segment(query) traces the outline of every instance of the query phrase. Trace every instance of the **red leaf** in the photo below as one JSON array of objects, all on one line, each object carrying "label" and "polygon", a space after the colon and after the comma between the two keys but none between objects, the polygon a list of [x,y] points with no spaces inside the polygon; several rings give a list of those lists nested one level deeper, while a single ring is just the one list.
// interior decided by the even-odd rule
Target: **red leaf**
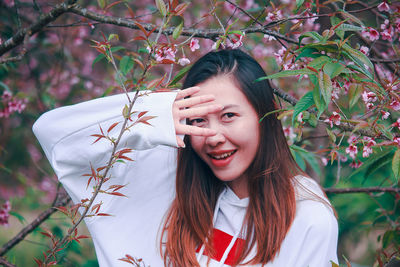
[{"label": "red leaf", "polygon": [[142,70],[146,69],[145,68],[143,64],[140,60],[135,58],[134,61],[139,65]]},{"label": "red leaf", "polygon": [[130,161],[135,161],[130,158],[122,155],[121,155],[117,157],[120,159],[124,159]]},{"label": "red leaf", "polygon": [[112,192],[110,193],[107,194],[118,196],[125,197],[127,197],[127,196],[119,192]]},{"label": "red leaf", "polygon": [[107,10],[117,4],[124,2],[123,0],[119,0],[121,1],[117,1],[113,3],[112,3],[105,7],[105,10]]},{"label": "red leaf", "polygon": [[140,118],[148,112],[149,111],[144,111],[139,113],[138,118]]},{"label": "red leaf", "polygon": [[314,72],[318,73],[318,72],[315,68],[308,66],[306,66],[307,68]]},{"label": "red leaf", "polygon": [[85,235],[81,235],[75,238],[77,239],[81,239],[90,238],[90,237]]},{"label": "red leaf", "polygon": [[55,207],[56,209],[68,216],[69,212],[68,211],[65,207],[61,206],[59,207]]},{"label": "red leaf", "polygon": [[150,31],[149,31],[147,35],[146,34],[147,38],[158,28],[156,27],[155,27]]},{"label": "red leaf", "polygon": [[164,64],[175,64],[175,61],[173,61],[169,59],[164,59],[159,63]]},{"label": "red leaf", "polygon": [[147,32],[141,24],[137,22],[134,22],[137,27],[146,35],[144,36],[147,36]]},{"label": "red leaf", "polygon": [[117,123],[114,123],[108,128],[107,133],[108,133],[115,127],[119,124],[119,122],[115,122]]},{"label": "red leaf", "polygon": [[176,13],[175,13],[177,16],[181,16],[186,10],[190,3],[182,3],[178,5],[175,10]]},{"label": "red leaf", "polygon": [[53,237],[51,235],[45,232],[40,232],[41,234],[46,236],[50,238]]},{"label": "red leaf", "polygon": [[112,215],[105,213],[100,213],[96,214],[96,216],[112,216]]},{"label": "red leaf", "polygon": [[119,260],[122,261],[133,264],[129,259],[121,258],[117,260]]},{"label": "red leaf", "polygon": [[147,39],[145,37],[141,36],[137,36],[128,41],[130,42],[135,41],[142,40],[146,41]]},{"label": "red leaf", "polygon": [[34,258],[35,262],[37,263],[39,267],[41,267],[43,263],[41,260]]},{"label": "red leaf", "polygon": [[90,136],[99,137],[91,144],[93,144],[100,140],[101,139],[106,137],[104,135],[94,134]]}]

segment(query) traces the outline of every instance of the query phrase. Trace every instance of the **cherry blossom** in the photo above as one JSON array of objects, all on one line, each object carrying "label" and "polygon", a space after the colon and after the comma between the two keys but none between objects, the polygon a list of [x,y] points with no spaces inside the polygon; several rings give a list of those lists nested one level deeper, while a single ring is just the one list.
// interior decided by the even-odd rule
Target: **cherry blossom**
[{"label": "cherry blossom", "polygon": [[193,52],[200,48],[199,41],[198,39],[194,38],[192,38],[189,44],[189,46],[192,52]]},{"label": "cherry blossom", "polygon": [[226,43],[227,47],[234,49],[241,47],[243,44],[243,38],[245,35],[245,33],[239,34],[237,34],[235,33],[233,38],[229,39],[226,40]]},{"label": "cherry blossom", "polygon": [[334,111],[331,116],[327,119],[324,120],[324,122],[326,122],[330,123],[330,126],[332,129],[333,125],[333,124],[338,125],[340,125],[341,117],[339,113],[338,115],[338,113]]},{"label": "cherry blossom", "polygon": [[[276,40],[276,38],[274,36],[266,34],[264,34],[264,40],[268,41],[268,42]],[[399,24],[400,26],[400,23]]]},{"label": "cherry blossom", "polygon": [[178,61],[178,65],[179,63],[182,67],[183,66],[190,64],[190,60],[188,58],[184,57],[182,59],[181,57]]},{"label": "cherry blossom", "polygon": [[268,23],[279,20],[283,19],[283,15],[281,10],[277,10],[276,12],[269,12],[266,17],[265,19],[267,23]]},{"label": "cherry blossom", "polygon": [[364,158],[369,157],[370,154],[373,153],[372,146],[376,145],[376,143],[374,139],[370,137],[365,136],[363,139],[364,140],[363,155]]},{"label": "cherry blossom", "polygon": [[323,166],[327,166],[328,162],[328,159],[325,157],[321,157],[321,161],[323,165]]},{"label": "cherry blossom", "polygon": [[368,38],[372,41],[375,41],[379,39],[379,32],[373,28],[372,27],[368,27],[362,31],[362,35],[364,38]]},{"label": "cherry blossom", "polygon": [[396,111],[400,110],[400,102],[396,100],[394,100],[390,103],[389,107],[394,110]]},{"label": "cherry blossom", "polygon": [[156,52],[155,57],[157,62],[161,62],[165,59],[175,61],[176,49],[175,47],[171,47],[166,46],[156,49]]},{"label": "cherry blossom", "polygon": [[385,12],[383,11],[388,12],[389,12],[390,8],[387,2],[386,1],[382,2],[382,3],[377,6],[379,7],[377,7],[380,12]]},{"label": "cherry blossom", "polygon": [[393,127],[397,127],[400,131],[400,118],[398,118],[396,122],[394,122],[391,126]]},{"label": "cherry blossom", "polygon": [[9,213],[11,210],[11,205],[9,201],[6,201],[2,206],[0,209],[0,225],[7,226],[8,226],[9,214]]},{"label": "cherry blossom", "polygon": [[354,144],[350,144],[349,147],[348,146],[345,151],[352,159],[356,159],[355,158],[358,152],[357,146]]},{"label": "cherry blossom", "polygon": [[352,136],[351,134],[347,140],[347,143],[350,144],[352,144],[356,142],[358,138],[356,135],[352,134]]},{"label": "cherry blossom", "polygon": [[368,55],[369,51],[369,48],[365,46],[361,46],[360,48],[360,52],[361,52],[366,55]]},{"label": "cherry blossom", "polygon": [[292,139],[296,138],[296,133],[295,135],[293,127],[289,126],[290,127],[283,127],[283,129],[285,136],[290,140],[294,140]]},{"label": "cherry blossom", "polygon": [[363,163],[361,161],[357,160],[358,161],[353,160],[353,161],[349,166],[352,168],[357,168],[361,167]]},{"label": "cherry blossom", "polygon": [[389,117],[390,113],[386,111],[381,110],[382,117],[380,117],[384,120],[385,120]]},{"label": "cherry blossom", "polygon": [[393,140],[393,142],[397,144],[399,147],[400,145],[400,137],[394,137]]}]

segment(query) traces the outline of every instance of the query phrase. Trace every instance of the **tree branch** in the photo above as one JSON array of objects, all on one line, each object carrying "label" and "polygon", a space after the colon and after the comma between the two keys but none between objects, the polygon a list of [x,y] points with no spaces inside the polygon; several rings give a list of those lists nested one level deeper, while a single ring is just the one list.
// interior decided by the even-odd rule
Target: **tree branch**
[{"label": "tree branch", "polygon": [[48,24],[55,20],[61,15],[65,13],[75,4],[77,0],[66,0],[66,1],[58,5],[45,15],[40,16],[38,20],[29,27],[20,30],[11,38],[5,41],[0,47],[0,56],[4,55],[7,52],[21,44],[24,40],[26,36],[31,36],[36,33],[40,31]]},{"label": "tree branch", "polygon": [[0,248],[0,256],[2,256],[8,251],[21,241],[30,233],[39,226],[46,220],[54,213],[58,211],[55,207],[63,206],[67,205],[70,200],[71,200],[69,196],[63,191],[63,193],[58,193],[52,207],[49,208],[43,212],[35,219],[29,224],[20,231],[15,237],[10,240]]},{"label": "tree branch", "polygon": [[354,188],[324,188],[323,190],[327,193],[335,194],[354,193],[374,193],[385,192],[396,193],[400,193],[400,188],[388,187],[377,187]]},{"label": "tree branch", "polygon": [[12,267],[16,267],[16,265],[10,263],[4,259],[5,258],[0,257],[0,264],[1,266]]}]

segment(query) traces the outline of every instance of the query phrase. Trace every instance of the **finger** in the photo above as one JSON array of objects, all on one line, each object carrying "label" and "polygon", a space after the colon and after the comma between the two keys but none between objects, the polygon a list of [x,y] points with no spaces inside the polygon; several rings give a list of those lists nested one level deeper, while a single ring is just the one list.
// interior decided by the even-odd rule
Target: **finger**
[{"label": "finger", "polygon": [[206,103],[215,100],[215,96],[213,95],[201,95],[203,96],[199,96],[183,99],[179,100],[175,102],[178,108],[182,108],[189,107],[200,104]]},{"label": "finger", "polygon": [[181,119],[186,118],[196,117],[199,116],[204,116],[213,113],[215,113],[223,109],[223,106],[219,104],[213,104],[211,105],[204,106],[200,107],[197,107],[186,109],[179,110],[179,116]]},{"label": "finger", "polygon": [[184,89],[178,92],[176,98],[177,99],[185,98],[186,97],[192,95],[196,93],[200,90],[200,87],[196,86],[195,87],[191,87],[186,89]]},{"label": "finger", "polygon": [[185,143],[184,142],[180,137],[176,136],[176,140],[178,145],[178,147],[183,148],[185,148]]},{"label": "finger", "polygon": [[196,127],[198,126],[186,125],[182,124],[177,127],[176,128],[176,133],[179,134],[189,135],[196,136],[211,136],[216,135],[216,131],[212,129],[206,128]]}]

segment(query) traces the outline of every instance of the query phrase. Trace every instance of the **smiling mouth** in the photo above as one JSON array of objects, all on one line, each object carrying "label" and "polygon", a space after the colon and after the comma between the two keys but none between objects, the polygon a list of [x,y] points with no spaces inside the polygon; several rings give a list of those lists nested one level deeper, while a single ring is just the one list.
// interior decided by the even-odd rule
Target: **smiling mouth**
[{"label": "smiling mouth", "polygon": [[233,155],[237,150],[232,150],[234,151],[223,153],[224,154],[215,155],[217,154],[211,155],[213,154],[208,154],[210,158],[211,157],[213,159],[218,160],[222,160],[227,158]]}]

